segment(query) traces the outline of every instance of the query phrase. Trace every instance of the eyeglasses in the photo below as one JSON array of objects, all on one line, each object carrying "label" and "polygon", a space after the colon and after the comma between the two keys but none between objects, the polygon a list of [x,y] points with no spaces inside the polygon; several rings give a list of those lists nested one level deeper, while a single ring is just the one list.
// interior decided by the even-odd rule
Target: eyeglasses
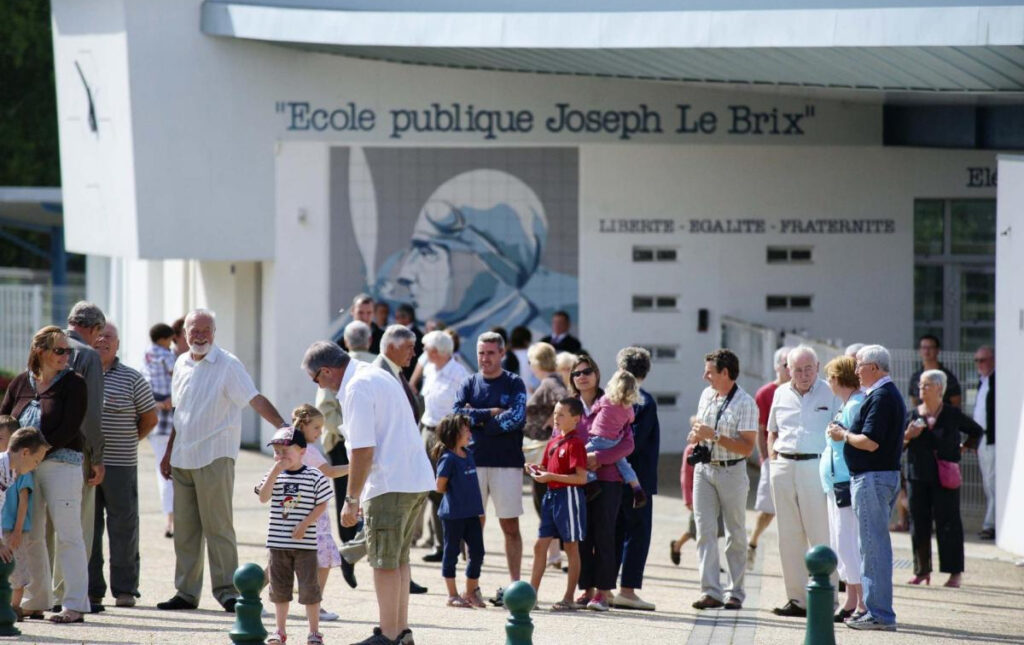
[{"label": "eyeglasses", "polygon": [[974,358],[974,362],[977,363],[975,364],[988,362],[991,359],[987,357],[983,357],[981,358]]},{"label": "eyeglasses", "polygon": [[572,378],[576,378],[582,376],[588,376],[594,374],[595,370],[591,367],[588,367],[581,370],[569,372]]},{"label": "eyeglasses", "polygon": [[877,367],[876,363],[863,362],[863,363],[859,362],[855,364],[855,371],[859,369],[865,368],[865,367],[873,365]]},{"label": "eyeglasses", "polygon": [[320,367],[315,373],[312,377],[312,381],[316,384],[318,384],[318,380],[322,371],[324,368]]},{"label": "eyeglasses", "polygon": [[72,353],[72,349],[68,347],[55,347],[50,349],[54,354],[59,356],[68,355]]}]

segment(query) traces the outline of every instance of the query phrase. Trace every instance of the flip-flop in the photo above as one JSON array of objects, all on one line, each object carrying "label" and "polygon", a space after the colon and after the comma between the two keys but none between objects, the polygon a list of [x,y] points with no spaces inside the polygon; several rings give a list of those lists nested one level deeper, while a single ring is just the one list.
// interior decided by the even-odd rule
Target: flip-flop
[{"label": "flip-flop", "polygon": [[448,596],[447,606],[451,607],[460,608],[472,608],[473,606],[470,602],[458,595]]},{"label": "flip-flop", "polygon": [[563,601],[559,601],[550,605],[550,611],[555,612],[574,612],[578,610],[578,608],[575,604]]}]

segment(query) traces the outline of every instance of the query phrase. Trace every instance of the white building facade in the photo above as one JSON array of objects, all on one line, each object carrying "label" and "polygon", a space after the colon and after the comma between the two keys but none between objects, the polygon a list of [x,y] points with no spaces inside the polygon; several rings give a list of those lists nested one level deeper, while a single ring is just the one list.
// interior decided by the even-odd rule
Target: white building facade
[{"label": "white building facade", "polygon": [[[720,344],[720,321],[726,316],[822,338],[906,347],[924,330],[941,333],[948,348],[970,350],[995,336],[994,246],[997,152],[991,145],[890,145],[915,128],[886,106],[893,92],[903,93],[912,120],[917,95],[902,73],[922,79],[933,96],[952,89],[952,110],[1009,109],[1011,126],[1022,103],[1024,8],[1008,6],[920,9],[911,1],[894,8],[650,11],[627,13],[495,11],[368,11],[357,3],[321,3],[161,1],[53,1],[54,39],[67,247],[89,255],[89,293],[121,324],[124,359],[137,363],[151,325],[204,305],[218,312],[218,343],[243,359],[267,396],[283,411],[312,398],[311,385],[297,365],[310,341],[335,335],[346,318],[338,313],[361,290],[393,303],[413,302],[421,319],[438,318],[458,328],[471,352],[473,336],[493,325],[528,325],[536,338],[547,333],[551,312],[567,309],[586,348],[609,374],[616,350],[631,343],[653,347],[658,358],[646,385],[662,402],[662,451],[681,453],[688,419],[699,397],[704,354]],[[884,48],[906,46],[911,61],[925,48],[972,45],[987,56],[1002,56],[977,88],[936,62],[900,65]],[[853,51],[875,61],[868,89],[860,89],[855,68],[843,79],[841,53]],[[799,45],[808,51],[793,67],[801,82],[772,76]],[[688,78],[669,65],[709,70]],[[254,414],[247,422],[250,442],[259,432]]]}]

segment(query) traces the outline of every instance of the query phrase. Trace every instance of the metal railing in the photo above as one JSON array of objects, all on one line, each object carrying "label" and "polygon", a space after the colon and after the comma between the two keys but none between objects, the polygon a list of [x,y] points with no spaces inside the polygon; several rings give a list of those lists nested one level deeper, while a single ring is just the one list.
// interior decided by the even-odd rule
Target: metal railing
[{"label": "metal railing", "polygon": [[0,285],[0,370],[15,373],[24,371],[32,338],[36,331],[49,323],[65,328],[66,316],[71,304],[83,298],[85,293],[84,286],[53,287],[48,285]]},{"label": "metal railing", "polygon": [[776,330],[726,316],[721,317],[721,346],[731,350],[738,356],[740,367],[740,374],[737,381],[743,389],[752,395],[765,383],[774,379],[773,359],[774,353],[779,345],[779,334]]}]

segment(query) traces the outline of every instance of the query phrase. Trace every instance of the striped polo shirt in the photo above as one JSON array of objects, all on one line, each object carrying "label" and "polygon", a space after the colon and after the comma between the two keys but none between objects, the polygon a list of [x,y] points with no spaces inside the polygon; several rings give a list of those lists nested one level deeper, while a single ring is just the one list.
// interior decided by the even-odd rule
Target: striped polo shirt
[{"label": "striped polo shirt", "polygon": [[141,415],[155,409],[156,405],[149,385],[140,372],[121,363],[116,357],[112,366],[104,372],[104,393],[102,423],[105,447],[103,462],[105,466],[137,466],[138,428],[138,420]]},{"label": "striped polo shirt", "polygon": [[[266,547],[274,549],[317,550],[317,522],[310,522],[302,538],[298,540],[292,539],[292,533],[296,526],[311,513],[316,506],[333,498],[333,485],[319,469],[303,466],[296,471],[282,471],[275,480],[270,504],[270,519]],[[268,471],[254,488],[257,494],[269,475]]]}]

